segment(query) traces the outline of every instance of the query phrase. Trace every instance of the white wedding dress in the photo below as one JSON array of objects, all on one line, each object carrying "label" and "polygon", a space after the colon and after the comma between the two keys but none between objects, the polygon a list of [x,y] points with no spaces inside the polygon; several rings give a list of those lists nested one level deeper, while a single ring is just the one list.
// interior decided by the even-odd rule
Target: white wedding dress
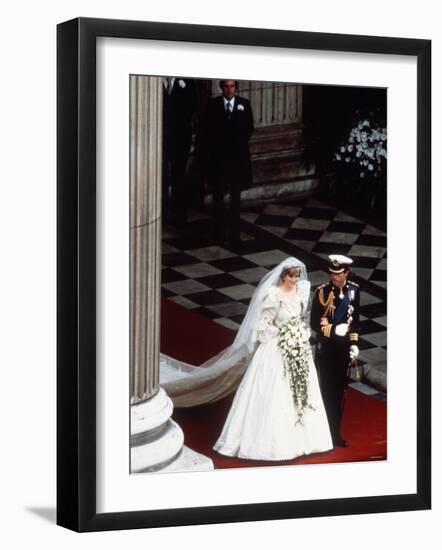
[{"label": "white wedding dress", "polygon": [[309,354],[308,397],[311,408],[305,408],[301,423],[296,410],[288,379],[284,372],[283,358],[278,345],[278,337],[279,329],[285,321],[294,316],[301,316],[303,312],[303,303],[299,295],[289,298],[276,286],[270,286],[260,308],[259,317],[256,322],[254,338],[258,341],[258,345],[239,386],[221,434],[213,449],[224,455],[256,460],[288,460],[302,455],[326,451],[333,448],[327,419],[320,392],[316,371],[310,349]]}]

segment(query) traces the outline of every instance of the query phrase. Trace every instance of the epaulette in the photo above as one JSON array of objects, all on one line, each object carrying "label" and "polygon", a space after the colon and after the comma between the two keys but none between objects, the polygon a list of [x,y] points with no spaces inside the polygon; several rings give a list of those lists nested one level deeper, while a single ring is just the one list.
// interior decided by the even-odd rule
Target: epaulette
[{"label": "epaulette", "polygon": [[355,285],[353,286],[359,287],[359,284],[356,283],[352,281],[348,280],[347,283],[348,284]]},{"label": "epaulette", "polygon": [[319,290],[326,287],[329,283],[330,282],[325,282],[327,283],[324,283],[318,286],[316,290],[316,291],[320,291]]}]

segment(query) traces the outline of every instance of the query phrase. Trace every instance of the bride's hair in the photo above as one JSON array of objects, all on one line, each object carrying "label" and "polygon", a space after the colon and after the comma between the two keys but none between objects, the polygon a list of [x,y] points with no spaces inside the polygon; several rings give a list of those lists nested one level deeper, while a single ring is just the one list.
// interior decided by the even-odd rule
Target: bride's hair
[{"label": "bride's hair", "polygon": [[299,277],[301,272],[301,268],[298,266],[289,266],[291,265],[284,267],[281,272],[280,277],[281,282],[283,282],[286,276],[288,275],[292,276],[295,275]]}]

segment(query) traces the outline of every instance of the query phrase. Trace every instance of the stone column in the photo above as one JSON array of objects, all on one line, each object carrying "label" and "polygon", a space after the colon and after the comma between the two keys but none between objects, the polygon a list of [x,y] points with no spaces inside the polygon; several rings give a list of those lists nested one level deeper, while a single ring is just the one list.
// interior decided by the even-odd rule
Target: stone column
[{"label": "stone column", "polygon": [[173,407],[172,401],[160,386],[160,286],[161,264],[161,190],[162,148],[162,102],[163,86],[161,78],[142,76],[131,76],[130,83],[130,283],[130,384],[131,416],[131,472],[138,472],[171,469],[181,470],[214,468],[211,461],[184,447],[184,436],[182,430],[171,418]]},{"label": "stone column", "polygon": [[302,123],[302,93],[303,89],[302,85],[275,82],[255,81],[241,81],[240,86],[240,94],[249,99],[254,115],[255,129],[278,125],[287,125],[291,124],[293,127]]},{"label": "stone column", "polygon": [[131,132],[130,147],[130,286],[130,379],[131,403],[136,404],[154,396],[159,391],[159,346],[158,331],[160,312],[160,276],[161,256],[160,243],[161,219],[161,138],[162,92],[160,79],[132,76],[130,83]]}]

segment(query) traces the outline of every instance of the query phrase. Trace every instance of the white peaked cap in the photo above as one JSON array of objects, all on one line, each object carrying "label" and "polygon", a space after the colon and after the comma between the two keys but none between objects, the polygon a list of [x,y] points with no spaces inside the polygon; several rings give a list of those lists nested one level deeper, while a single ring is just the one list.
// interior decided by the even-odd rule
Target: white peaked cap
[{"label": "white peaked cap", "polygon": [[335,262],[345,265],[352,264],[353,262],[353,260],[343,255],[337,254],[335,255],[329,255],[330,262],[334,263]]},{"label": "white peaked cap", "polygon": [[345,256],[338,254],[334,255],[329,255],[330,262],[329,267],[329,271],[332,273],[340,273],[344,271],[347,267],[349,265],[353,263],[353,260]]}]

